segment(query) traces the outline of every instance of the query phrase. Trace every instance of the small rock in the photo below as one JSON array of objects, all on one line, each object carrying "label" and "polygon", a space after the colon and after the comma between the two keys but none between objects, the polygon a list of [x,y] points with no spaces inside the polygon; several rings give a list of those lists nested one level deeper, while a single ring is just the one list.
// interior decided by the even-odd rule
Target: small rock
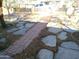
[{"label": "small rock", "polygon": [[71,49],[79,50],[79,46],[74,42],[64,42],[60,45],[63,47]]},{"label": "small rock", "polygon": [[37,57],[37,59],[53,59],[53,52],[49,50],[45,49],[41,49],[38,54]]},{"label": "small rock", "polygon": [[46,45],[51,47],[55,47],[56,45],[56,36],[54,35],[50,35],[48,36],[47,36],[43,38],[42,37],[42,42]]},{"label": "small rock", "polygon": [[62,29],[56,28],[52,28],[54,27],[50,28],[49,27],[48,31],[53,33],[56,34],[62,31]]},{"label": "small rock", "polygon": [[0,59],[13,59],[13,58],[7,55],[0,55]]},{"label": "small rock", "polygon": [[57,37],[61,40],[65,40],[67,37],[67,32],[62,32],[60,33],[59,33]]},{"label": "small rock", "polygon": [[69,49],[67,49],[59,47],[58,53],[55,55],[55,59],[79,59],[79,52],[75,50]]}]

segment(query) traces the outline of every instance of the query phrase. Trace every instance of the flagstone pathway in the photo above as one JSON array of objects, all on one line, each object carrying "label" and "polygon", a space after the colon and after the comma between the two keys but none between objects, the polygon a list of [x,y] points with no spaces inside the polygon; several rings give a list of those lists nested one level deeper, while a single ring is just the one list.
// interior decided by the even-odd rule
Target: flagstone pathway
[{"label": "flagstone pathway", "polygon": [[[57,0],[57,1],[55,0],[53,4],[52,3],[53,8],[49,6],[51,10],[54,10],[50,12],[52,13],[48,15],[53,17],[50,18],[50,21],[46,23],[47,22],[44,22],[43,20],[45,19],[45,20],[48,20],[46,19],[45,18],[43,19],[41,20],[35,20],[37,19],[33,20],[36,22],[34,23],[30,23],[20,22],[17,24],[16,23],[16,28],[14,28],[6,31],[9,32],[10,32],[15,35],[23,35],[23,37],[19,40],[18,40],[15,42],[8,48],[3,52],[1,53],[3,54],[11,56],[18,54],[21,54],[27,47],[31,45],[31,42],[34,42],[34,45],[33,43],[32,48],[36,49],[33,53],[36,53],[34,57],[34,59],[79,59],[79,36],[78,38],[79,34],[79,6],[76,5],[78,4],[76,1],[72,0]],[[35,42],[32,40],[36,38],[38,37],[40,38],[35,40],[39,40],[39,43],[35,44]],[[39,46],[40,44],[41,42],[41,47]],[[39,47],[39,49],[37,49],[35,48]],[[33,59],[31,58],[29,57],[29,59]],[[36,23],[37,21],[39,22],[37,23]],[[41,21],[43,21],[42,23]],[[30,50],[29,48],[28,50]],[[32,50],[34,49],[30,49]],[[31,53],[30,51],[29,53]],[[28,59],[27,57],[26,59]]]}]

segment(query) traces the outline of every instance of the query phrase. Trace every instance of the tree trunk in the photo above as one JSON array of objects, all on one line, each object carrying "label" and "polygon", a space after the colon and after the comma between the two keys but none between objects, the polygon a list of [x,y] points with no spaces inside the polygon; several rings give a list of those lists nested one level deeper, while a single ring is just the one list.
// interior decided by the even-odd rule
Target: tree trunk
[{"label": "tree trunk", "polygon": [[6,24],[4,20],[3,15],[2,4],[3,0],[0,0],[0,21],[2,28],[6,28]]}]

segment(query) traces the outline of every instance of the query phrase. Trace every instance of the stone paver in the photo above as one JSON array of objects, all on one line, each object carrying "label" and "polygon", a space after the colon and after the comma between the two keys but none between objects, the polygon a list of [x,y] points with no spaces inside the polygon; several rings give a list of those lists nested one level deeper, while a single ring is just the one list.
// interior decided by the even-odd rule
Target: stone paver
[{"label": "stone paver", "polygon": [[60,45],[65,48],[72,49],[79,50],[79,46],[74,42],[64,42]]},{"label": "stone paver", "polygon": [[23,28],[17,31],[13,32],[14,35],[24,35],[28,29]]},{"label": "stone paver", "polygon": [[59,49],[55,56],[55,59],[79,59],[79,51],[71,50],[72,49],[67,49],[59,47]]},{"label": "stone paver", "polygon": [[56,45],[56,36],[54,35],[50,35],[48,36],[47,36],[43,38],[42,37],[42,42],[46,45],[51,47],[55,47]]},{"label": "stone paver", "polygon": [[26,23],[22,22],[19,22],[15,25],[18,27],[22,26]]},{"label": "stone paver", "polygon": [[20,26],[20,27],[17,28],[19,29],[24,29],[24,26]]},{"label": "stone paver", "polygon": [[18,30],[18,28],[14,28],[7,30],[7,32],[14,32]]},{"label": "stone paver", "polygon": [[78,29],[76,29],[76,28],[71,26],[67,26],[68,28],[64,30],[70,33],[72,33],[78,31]]},{"label": "stone paver", "polygon": [[58,34],[57,38],[59,38],[61,40],[65,40],[67,37],[67,32],[62,32]]},{"label": "stone paver", "polygon": [[33,26],[35,24],[33,23],[26,23],[25,26],[25,28],[29,28]]},{"label": "stone paver", "polygon": [[52,27],[47,30],[50,32],[56,34],[62,31],[62,29]]},{"label": "stone paver", "polygon": [[64,29],[64,30],[70,33],[76,32],[76,30],[71,29],[68,28]]},{"label": "stone paver", "polygon": [[38,52],[37,57],[37,59],[53,59],[53,55],[54,55],[52,51],[46,49],[42,49]]}]

